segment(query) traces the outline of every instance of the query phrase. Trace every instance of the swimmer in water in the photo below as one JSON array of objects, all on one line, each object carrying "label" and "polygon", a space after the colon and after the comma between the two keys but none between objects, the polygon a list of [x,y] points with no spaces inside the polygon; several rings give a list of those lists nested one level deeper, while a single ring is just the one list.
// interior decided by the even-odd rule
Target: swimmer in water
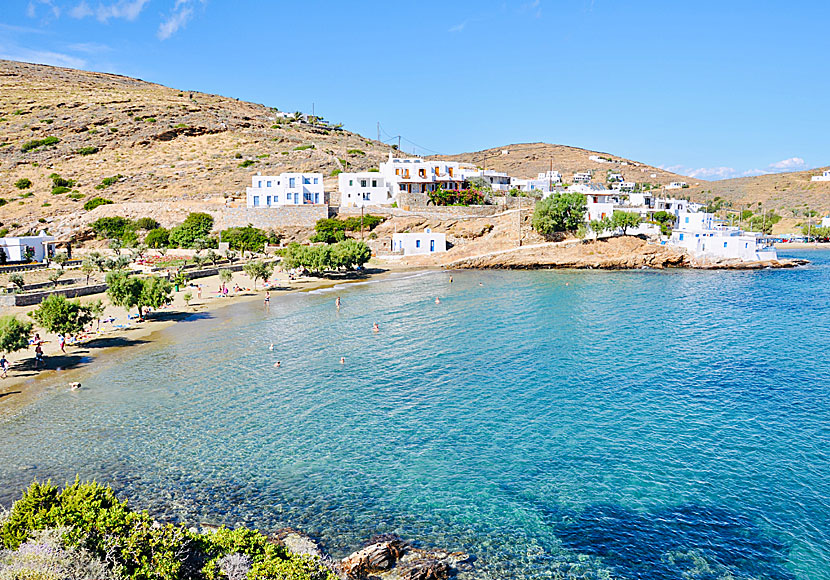
[{"label": "swimmer in water", "polygon": [[273,351],[274,349],[274,345],[272,342],[269,347],[269,351]]},{"label": "swimmer in water", "polygon": [[438,304],[440,304],[440,298],[438,297],[435,298],[435,303]]},{"label": "swimmer in water", "polygon": [[277,361],[274,365],[275,368],[280,368],[281,366],[281,361]]},{"label": "swimmer in water", "polygon": [[377,333],[378,331],[379,333],[379,327],[378,323],[375,322],[373,325],[373,332]]},{"label": "swimmer in water", "polygon": [[452,283],[453,282],[453,278],[451,275],[449,278],[449,283]]},{"label": "swimmer in water", "polygon": [[345,357],[341,357],[340,360],[340,364],[343,365],[345,364]]}]

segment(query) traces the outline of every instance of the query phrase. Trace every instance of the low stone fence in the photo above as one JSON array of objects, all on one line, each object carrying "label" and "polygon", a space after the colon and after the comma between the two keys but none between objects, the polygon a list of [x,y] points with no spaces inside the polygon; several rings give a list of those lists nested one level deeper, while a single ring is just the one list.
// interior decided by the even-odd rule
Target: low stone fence
[{"label": "low stone fence", "polygon": [[220,230],[232,227],[243,227],[250,224],[258,228],[266,230],[284,227],[313,227],[319,219],[329,218],[329,205],[312,205],[283,206],[270,208],[262,207],[253,208],[243,207],[234,208],[228,207],[209,212],[214,216],[215,222],[214,228]]},{"label": "low stone fence", "polygon": [[0,305],[5,306],[26,306],[39,304],[47,297],[54,294],[62,295],[68,298],[75,298],[105,292],[107,288],[106,284],[102,283],[87,286],[83,286],[61,289],[56,289],[49,291],[35,292],[23,294],[18,294],[0,295]]}]

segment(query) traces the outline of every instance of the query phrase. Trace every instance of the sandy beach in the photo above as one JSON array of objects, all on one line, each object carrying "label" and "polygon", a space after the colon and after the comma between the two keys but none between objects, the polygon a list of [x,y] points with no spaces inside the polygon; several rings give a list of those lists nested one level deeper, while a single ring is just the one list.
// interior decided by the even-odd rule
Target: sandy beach
[{"label": "sandy beach", "polygon": [[[261,281],[255,291],[252,282],[243,272],[234,272],[232,281],[227,285],[231,290],[236,284],[243,289],[239,292],[230,291],[227,297],[220,297],[217,291],[221,284],[217,275],[192,281],[190,286],[173,293],[172,301],[167,307],[152,313],[143,321],[129,319],[126,309],[109,304],[105,293],[81,298],[83,304],[102,299],[106,305],[101,320],[114,319],[113,322],[101,323],[99,330],[88,338],[65,346],[65,353],[61,352],[57,336],[35,328],[40,333],[46,368],[34,369],[34,346],[6,355],[11,365],[7,378],[0,380],[0,420],[8,417],[52,389],[65,387],[74,382],[83,382],[83,378],[95,370],[95,363],[123,348],[147,343],[154,340],[154,336],[171,325],[201,313],[207,313],[234,304],[264,300],[265,290]],[[276,271],[270,280],[271,301],[278,300],[280,296],[291,293],[304,292],[346,283],[382,278],[394,270],[408,269],[400,266],[384,264],[380,267],[368,263],[366,276],[326,278],[306,277],[291,280],[285,271]],[[22,320],[32,320],[27,314],[37,307],[28,306],[2,309],[1,315],[13,314]],[[189,305],[185,303],[184,296],[188,291],[194,296]],[[202,295],[200,299],[195,285],[202,285]]]}]

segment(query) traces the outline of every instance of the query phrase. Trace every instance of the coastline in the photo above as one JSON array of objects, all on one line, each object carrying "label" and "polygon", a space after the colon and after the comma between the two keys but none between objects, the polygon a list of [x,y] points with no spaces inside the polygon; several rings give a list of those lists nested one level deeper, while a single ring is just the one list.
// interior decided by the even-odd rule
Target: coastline
[{"label": "coastline", "polygon": [[[66,353],[60,352],[56,336],[41,332],[45,342],[43,346],[47,368],[34,370],[34,353],[32,348],[6,355],[12,366],[6,379],[0,379],[0,421],[8,420],[23,409],[51,391],[78,382],[95,372],[95,363],[102,362],[127,348],[157,341],[161,332],[177,323],[230,306],[264,299],[265,288],[246,288],[250,282],[242,272],[236,272],[230,285],[238,283],[245,290],[222,298],[206,290],[219,285],[218,275],[194,281],[203,286],[203,299],[192,299],[189,306],[184,303],[183,295],[189,291],[196,295],[195,288],[187,287],[174,294],[172,303],[142,322],[128,321],[130,327],[120,328],[102,325],[100,333],[75,345],[66,345]],[[270,290],[273,301],[285,295],[329,288],[337,285],[364,282],[368,280],[381,280],[396,272],[423,269],[383,263],[371,264],[367,274],[359,277],[329,278],[308,277],[290,281],[285,272],[275,272]],[[117,321],[126,319],[126,310],[107,304],[101,318],[114,317]],[[2,313],[15,315],[25,320],[33,307],[14,307]],[[107,298],[105,293],[82,297],[82,303]]]}]

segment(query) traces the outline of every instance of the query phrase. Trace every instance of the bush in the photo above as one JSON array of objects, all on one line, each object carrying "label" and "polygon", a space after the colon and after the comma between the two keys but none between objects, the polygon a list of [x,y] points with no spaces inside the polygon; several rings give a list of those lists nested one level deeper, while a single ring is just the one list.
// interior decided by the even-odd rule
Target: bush
[{"label": "bush", "polygon": [[74,192],[67,195],[67,197],[71,199],[76,200],[82,199],[86,195],[76,192]]},{"label": "bush", "polygon": [[12,315],[0,317],[0,352],[5,353],[11,353],[28,347],[29,343],[28,340],[32,330],[32,322],[22,322]]},{"label": "bush", "polygon": [[294,147],[293,151],[301,151],[310,149],[314,149],[315,146],[312,144],[305,144],[307,145],[302,145]]},{"label": "bush", "polygon": [[445,206],[456,205],[460,206],[479,205],[483,205],[485,201],[482,193],[474,189],[457,191],[455,190],[445,190],[440,188],[436,191],[428,193],[429,201],[438,206]]},{"label": "bush", "polygon": [[71,191],[72,190],[68,187],[64,186],[56,186],[52,188],[51,193],[53,195],[58,195],[66,193]]},{"label": "bush", "polygon": [[208,214],[199,212],[190,213],[181,225],[175,227],[170,231],[169,238],[170,243],[176,246],[186,248],[191,248],[196,240],[207,240],[213,225],[213,217]]},{"label": "bush", "polygon": [[94,146],[86,146],[88,147],[83,147],[77,150],[76,152],[77,154],[86,156],[87,155],[91,155],[96,153],[99,152],[99,148]]},{"label": "bush", "polygon": [[135,219],[132,223],[135,229],[149,231],[160,228],[160,224],[154,219],[149,217]]},{"label": "bush", "polygon": [[348,151],[347,149],[347,154],[352,155],[354,155],[365,156],[365,152],[359,149],[349,149]]},{"label": "bush", "polygon": [[330,175],[333,177],[334,177],[340,174],[343,171],[340,169],[333,169]]},{"label": "bush", "polygon": [[1,207],[7,204],[9,202],[4,198],[0,198],[0,207]]},{"label": "bush", "polygon": [[169,232],[167,229],[159,227],[148,232],[144,242],[148,247],[155,249],[167,247],[169,243]]},{"label": "bush", "polygon": [[25,143],[21,146],[21,151],[25,153],[38,148],[56,144],[60,142],[59,138],[52,136],[37,140],[33,140]]},{"label": "bush", "polygon": [[246,168],[251,166],[257,162],[254,160],[246,160],[244,161],[237,166],[241,168]]},{"label": "bush", "polygon": [[549,237],[560,232],[575,231],[584,223],[587,204],[585,195],[578,193],[563,193],[557,192],[536,203],[532,219],[532,227],[543,236]]},{"label": "bush", "polygon": [[284,258],[286,267],[291,268],[301,267],[314,272],[322,272],[328,270],[336,270],[341,268],[352,269],[367,263],[371,256],[371,252],[368,246],[363,242],[349,239],[337,243],[318,246],[302,246],[296,243],[292,243],[286,248]]},{"label": "bush", "polygon": [[62,334],[76,334],[82,331],[86,325],[92,321],[95,305],[81,305],[80,301],[67,300],[63,295],[53,294],[44,299],[40,304],[38,309],[29,314],[47,331]]},{"label": "bush", "polygon": [[99,237],[103,237],[107,239],[118,239],[122,238],[125,232],[132,225],[129,219],[119,216],[105,217],[100,218],[91,224],[92,229]]},{"label": "bush", "polygon": [[32,186],[32,182],[30,179],[26,178],[23,178],[19,179],[14,183],[15,187],[21,190],[30,188]]},{"label": "bush", "polygon": [[100,197],[95,197],[86,201],[83,207],[85,211],[90,211],[101,205],[111,204],[113,203],[111,200]]},{"label": "bush", "polygon": [[228,242],[231,249],[239,251],[261,251],[266,243],[278,244],[281,238],[277,235],[273,233],[269,234],[258,228],[249,225],[244,227],[235,227],[224,230],[220,233],[220,239],[224,242]]},{"label": "bush", "polygon": [[[356,216],[341,220],[336,218],[322,219],[315,224],[315,229],[316,233],[311,239],[312,242],[334,243],[344,240],[346,231],[359,231],[361,227],[361,218]],[[364,231],[370,231],[385,220],[384,217],[367,214],[362,217],[362,226]]]},{"label": "bush", "polygon": [[104,189],[118,182],[124,175],[118,174],[119,175],[109,177],[102,179],[101,183],[95,186],[95,189]]},{"label": "bush", "polygon": [[74,186],[76,182],[75,180],[66,179],[61,177],[58,173],[52,173],[49,177],[52,181],[54,187],[65,187],[70,188]]}]

